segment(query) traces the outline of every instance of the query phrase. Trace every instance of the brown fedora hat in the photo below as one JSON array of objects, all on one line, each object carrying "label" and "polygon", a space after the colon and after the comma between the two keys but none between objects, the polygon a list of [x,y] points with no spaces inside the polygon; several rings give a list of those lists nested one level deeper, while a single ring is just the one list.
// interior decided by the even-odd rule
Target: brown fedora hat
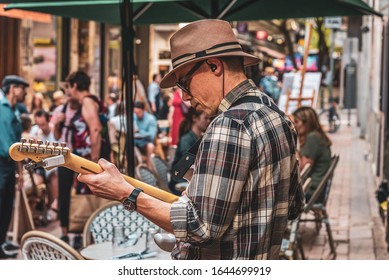
[{"label": "brown fedora hat", "polygon": [[244,58],[244,65],[248,66],[256,64],[259,62],[259,58],[242,51],[242,47],[237,40],[229,22],[221,20],[211,19],[207,19],[194,22],[177,31],[170,40],[172,65],[173,69],[161,79],[160,88],[166,88],[174,86],[177,80],[175,73],[179,69],[187,64],[207,59],[212,57],[241,56]]}]

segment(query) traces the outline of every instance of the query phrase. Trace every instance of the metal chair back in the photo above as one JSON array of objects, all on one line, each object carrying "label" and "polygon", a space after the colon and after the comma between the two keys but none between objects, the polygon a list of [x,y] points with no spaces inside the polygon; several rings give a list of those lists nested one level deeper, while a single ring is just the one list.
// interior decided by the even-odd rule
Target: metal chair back
[{"label": "metal chair back", "polygon": [[156,176],[153,171],[149,169],[146,165],[142,164],[138,165],[137,165],[135,169],[135,173],[136,179],[153,186],[157,186],[158,185],[158,181]]},{"label": "metal chair back", "polygon": [[83,246],[85,247],[92,243],[100,243],[110,241],[112,241],[113,233],[113,228],[118,225],[122,225],[124,228],[124,232],[125,236],[129,236],[135,234],[140,238],[141,238],[150,231],[159,231],[159,227],[154,224],[136,211],[130,212],[124,209],[122,204],[118,202],[111,202],[96,210],[86,222],[83,233]]},{"label": "metal chair back", "polygon": [[158,182],[158,187],[168,192],[171,192],[168,186],[170,178],[169,177],[170,173],[169,172],[169,168],[166,162],[160,156],[156,155],[152,155],[151,158],[152,169],[155,174],[156,174]]},{"label": "metal chair back", "polygon": [[305,181],[308,177],[312,169],[312,165],[310,163],[306,163],[301,172],[300,171],[300,176],[302,183],[303,185]]},{"label": "metal chair back", "polygon": [[84,258],[78,252],[65,242],[58,238],[48,233],[34,230],[35,231],[30,231],[24,234],[21,241],[21,247],[23,258],[26,260],[83,260]]},{"label": "metal chair back", "polygon": [[322,192],[325,192],[324,200],[320,204],[324,205],[325,206],[328,199],[329,193],[332,183],[333,176],[334,172],[339,160],[339,155],[334,155],[331,160],[331,164],[325,175],[322,179],[319,185],[315,191],[312,195],[310,199],[306,204],[304,211],[306,213],[310,211],[312,209],[313,205],[317,203],[317,200],[319,196],[320,196]]}]

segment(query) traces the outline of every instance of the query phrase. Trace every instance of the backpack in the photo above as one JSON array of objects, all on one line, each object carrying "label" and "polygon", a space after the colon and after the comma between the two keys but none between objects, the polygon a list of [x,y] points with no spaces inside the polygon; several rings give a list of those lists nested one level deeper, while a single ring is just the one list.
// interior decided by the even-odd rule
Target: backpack
[{"label": "backpack", "polygon": [[[99,119],[102,127],[101,132],[101,142],[100,157],[110,161],[110,156],[111,148],[108,131],[108,122],[107,109],[99,98],[93,95],[86,96],[91,98],[98,103],[99,107],[98,112]],[[74,149],[74,153],[80,156],[84,156],[80,151],[91,145],[86,141],[89,137],[89,130],[81,131],[77,131],[77,122],[84,122],[81,113],[81,107],[71,120],[71,125],[70,129],[72,130],[72,144]]]}]

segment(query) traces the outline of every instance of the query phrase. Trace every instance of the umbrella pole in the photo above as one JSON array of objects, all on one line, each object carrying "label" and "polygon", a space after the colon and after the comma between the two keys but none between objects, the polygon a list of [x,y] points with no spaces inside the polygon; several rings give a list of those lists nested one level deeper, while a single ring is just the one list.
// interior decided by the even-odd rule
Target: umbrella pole
[{"label": "umbrella pole", "polygon": [[122,0],[119,4],[121,13],[122,56],[123,64],[122,62],[123,72],[123,84],[125,92],[126,112],[126,122],[127,126],[126,139],[126,149],[127,171],[129,176],[134,177],[135,164],[134,151],[133,115],[133,87],[134,61],[134,33],[132,17],[133,15],[133,11],[132,0]]}]

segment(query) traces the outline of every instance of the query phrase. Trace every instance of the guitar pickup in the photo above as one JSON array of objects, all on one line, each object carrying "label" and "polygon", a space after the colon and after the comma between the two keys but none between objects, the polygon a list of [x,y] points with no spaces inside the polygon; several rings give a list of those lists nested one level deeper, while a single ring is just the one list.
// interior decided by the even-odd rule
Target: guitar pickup
[{"label": "guitar pickup", "polygon": [[41,167],[48,169],[56,167],[64,164],[65,162],[64,156],[62,155],[57,155],[59,156],[55,156],[47,158],[46,158],[39,162],[34,162],[28,163],[25,167],[26,170],[32,170]]}]

